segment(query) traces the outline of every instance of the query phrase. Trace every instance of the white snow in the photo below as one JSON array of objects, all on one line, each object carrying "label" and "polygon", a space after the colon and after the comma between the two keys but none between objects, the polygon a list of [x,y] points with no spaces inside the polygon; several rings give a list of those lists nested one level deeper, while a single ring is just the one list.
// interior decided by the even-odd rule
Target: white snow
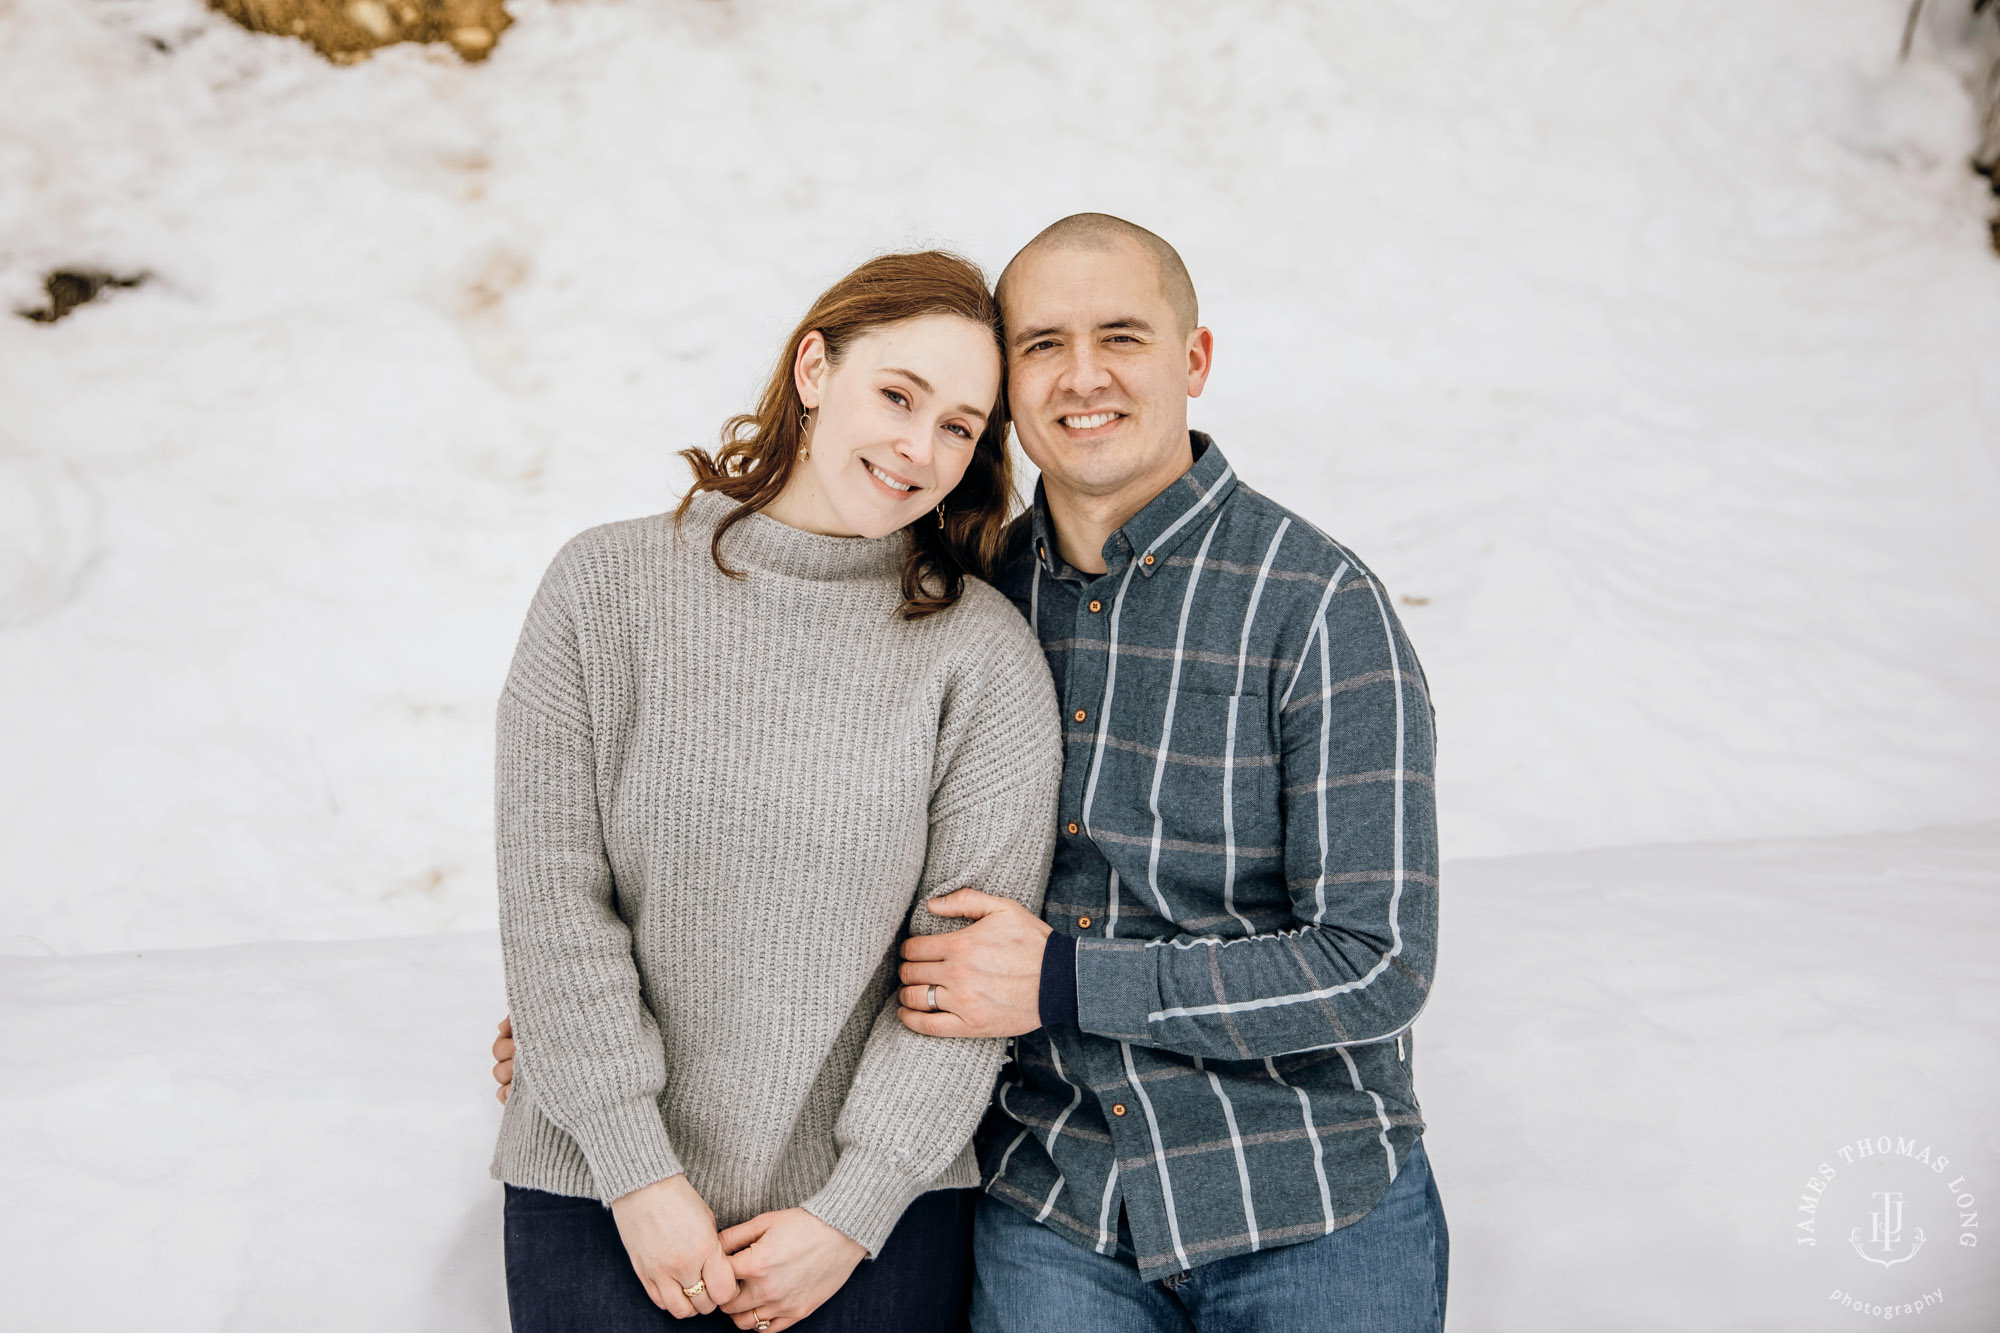
[{"label": "white snow", "polygon": [[[2000,1158],[1993,1108],[2000,1100],[2000,959],[1992,945],[2000,823],[1843,838],[1637,847],[1448,864],[1438,989],[1418,1026],[1418,1088],[1452,1237],[1451,1326],[1487,1333],[1606,1330],[1801,1333],[1853,1327],[1858,1316],[1827,1301],[1835,1288],[1883,1301],[1942,1287],[1946,1303],[1925,1313],[1918,1327],[1981,1333],[2000,1327],[2000,1270],[1990,1249],[1963,1249],[1945,1183],[1962,1172],[1975,1199],[1995,1197]],[[1887,1134],[1931,1147],[1955,1163],[1929,1191],[1909,1191],[1908,1226],[1928,1229],[1931,1246],[1894,1270],[1861,1265],[1847,1246],[1851,1225],[1869,1226],[1865,1189],[1831,1201],[1812,1248],[1800,1246],[1798,1202],[1822,1161],[1861,1180],[1868,1164],[1844,1164],[1838,1148]]]},{"label": "white snow", "polygon": [[[2000,976],[1990,924],[2000,823],[1853,838],[1629,848],[1452,863],[1439,985],[1411,1051],[1452,1236],[1451,1326],[1479,1333],[1809,1333],[1853,1324],[1826,1292],[1867,1285],[1841,1234],[1802,1251],[1793,1230],[1803,1184],[1840,1145],[1881,1134],[1917,1137],[1952,1158],[1980,1199],[2000,1197],[1992,1108],[2000,1098]],[[450,935],[0,961],[0,1138],[7,1145],[6,1212],[0,1226],[0,1328],[147,1328],[201,1332],[505,1329],[497,1186],[484,1174],[498,1120],[484,1051],[503,1005],[494,934]],[[2000,1326],[2000,1277],[1988,1253],[1954,1248],[1955,1214],[1912,1196],[1909,1224],[1929,1227],[1936,1243],[1893,1274],[1893,1289],[1946,1291],[1922,1328],[1978,1333]]]},{"label": "white snow", "polygon": [[[156,1329],[500,1326],[484,1047],[498,1010],[490,841],[491,705],[534,581],[562,538],[592,523],[666,508],[684,482],[675,454],[746,404],[798,310],[847,265],[884,248],[946,243],[996,269],[1040,225],[1079,208],[1130,215],[1181,246],[1218,339],[1218,372],[1194,413],[1250,480],[1357,548],[1398,594],[1439,705],[1446,939],[1437,1000],[1418,1028],[1431,1146],[1454,1225],[1454,1328],[1820,1328],[1824,1291],[1795,1302],[1790,1206],[1823,1147],[1875,1132],[1935,1135],[1994,1189],[1995,950],[2000,808],[2000,267],[1985,238],[1992,199],[1962,165],[1974,141],[1962,6],[1933,3],[1910,63],[1894,61],[1906,0],[1221,6],[1181,1],[523,0],[490,63],[404,47],[337,69],[291,41],[247,35],[192,0],[0,0],[0,307],[31,306],[58,265],[153,275],[50,326],[0,315],[0,956],[0,1327],[93,1327],[80,1302]],[[1993,1278],[1960,1277],[1926,1327],[1994,1327]]]}]

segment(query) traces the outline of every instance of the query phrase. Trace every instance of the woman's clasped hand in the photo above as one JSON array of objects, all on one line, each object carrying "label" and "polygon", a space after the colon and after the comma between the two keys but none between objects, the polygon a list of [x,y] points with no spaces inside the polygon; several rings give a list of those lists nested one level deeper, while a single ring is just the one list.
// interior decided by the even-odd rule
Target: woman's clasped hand
[{"label": "woman's clasped hand", "polygon": [[718,1233],[711,1208],[682,1174],[623,1195],[610,1206],[634,1269],[654,1303],[678,1319],[721,1309],[740,1329],[779,1333],[811,1313],[841,1288],[866,1253],[862,1246],[801,1207],[765,1213]]},{"label": "woman's clasped hand", "polygon": [[769,1333],[778,1333],[812,1313],[842,1287],[866,1253],[862,1246],[804,1208],[793,1207],[760,1215],[722,1232],[720,1239],[740,1287],[737,1296],[720,1304],[740,1329],[756,1329],[768,1322]]},{"label": "woman's clasped hand", "polygon": [[713,1312],[720,1303],[732,1301],[739,1295],[737,1278],[718,1236],[712,1210],[684,1175],[676,1175],[621,1196],[610,1205],[618,1231],[635,1271],[653,1302],[679,1319]]}]

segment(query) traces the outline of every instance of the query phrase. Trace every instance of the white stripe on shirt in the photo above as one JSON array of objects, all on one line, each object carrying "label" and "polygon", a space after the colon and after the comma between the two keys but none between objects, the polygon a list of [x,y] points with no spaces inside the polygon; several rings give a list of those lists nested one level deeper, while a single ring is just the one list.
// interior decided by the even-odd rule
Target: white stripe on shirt
[{"label": "white stripe on shirt", "polygon": [[1225,849],[1223,896],[1225,910],[1239,921],[1246,932],[1255,934],[1251,922],[1235,908],[1233,895],[1236,865],[1233,777],[1238,716],[1247,662],[1249,642],[1255,615],[1277,551],[1290,525],[1287,517],[1280,524],[1268,548],[1250,597],[1241,632],[1235,689],[1230,700],[1222,780],[1222,796]]},{"label": "white stripe on shirt", "polygon": [[1299,1099],[1304,1126],[1313,1152],[1314,1167],[1322,1207],[1325,1230],[1329,1233],[1335,1229],[1329,1186],[1325,1171],[1323,1146],[1314,1121],[1309,1097],[1304,1089],[1288,1083],[1277,1071],[1274,1060],[1267,1057],[1264,1062],[1272,1078],[1282,1086],[1291,1088]]},{"label": "white stripe on shirt", "polygon": [[1108,734],[1108,725],[1117,671],[1119,624],[1124,598],[1138,564],[1135,560],[1129,564],[1113,600],[1109,625],[1109,643],[1104,691],[1098,712],[1098,728],[1082,806],[1081,823],[1086,833],[1090,830],[1091,812]]},{"label": "white stripe on shirt", "polygon": [[1120,1047],[1129,1081],[1146,1116],[1154,1148],[1154,1160],[1162,1194],[1170,1238],[1176,1257],[1184,1270],[1192,1268],[1182,1244],[1176,1207],[1167,1162],[1166,1150],[1152,1103],[1143,1086],[1132,1056],[1130,1043],[1121,1041]]},{"label": "white stripe on shirt", "polygon": [[1385,1152],[1389,1179],[1392,1184],[1398,1173],[1394,1150],[1388,1138],[1390,1124],[1382,1098],[1371,1089],[1366,1089],[1361,1081],[1355,1061],[1349,1052],[1343,1048],[1338,1052],[1347,1066],[1353,1090],[1366,1092],[1374,1103],[1378,1120],[1378,1139]]},{"label": "white stripe on shirt", "polygon": [[1261,1240],[1252,1197],[1252,1189],[1243,1142],[1234,1113],[1233,1105],[1217,1075],[1207,1068],[1201,1057],[1194,1057],[1195,1069],[1205,1073],[1220,1103],[1231,1141],[1237,1170],[1246,1228],[1253,1253],[1261,1248]]},{"label": "white stripe on shirt", "polygon": [[1164,821],[1159,805],[1159,796],[1165,773],[1179,695],[1179,687],[1188,622],[1198,585],[1202,564],[1221,522],[1219,514],[1207,531],[1199,548],[1184,593],[1163,718],[1161,736],[1149,798],[1149,807],[1154,819],[1148,865],[1148,886],[1163,918],[1173,920],[1173,913],[1166,902],[1158,884],[1158,871],[1164,827]]}]

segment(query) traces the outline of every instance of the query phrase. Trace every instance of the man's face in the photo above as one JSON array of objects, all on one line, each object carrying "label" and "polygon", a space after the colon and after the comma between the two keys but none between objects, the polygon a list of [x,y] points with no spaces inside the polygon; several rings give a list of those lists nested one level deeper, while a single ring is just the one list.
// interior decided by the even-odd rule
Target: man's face
[{"label": "man's face", "polygon": [[1087,496],[1107,496],[1144,484],[1161,490],[1186,468],[1188,455],[1187,399],[1200,393],[1208,372],[1210,339],[1206,330],[1183,331],[1162,287],[1152,258],[1137,245],[1120,242],[1107,249],[1052,247],[1020,257],[1008,277],[1002,299],[1009,347],[1009,398],[1021,444],[1049,485]]}]

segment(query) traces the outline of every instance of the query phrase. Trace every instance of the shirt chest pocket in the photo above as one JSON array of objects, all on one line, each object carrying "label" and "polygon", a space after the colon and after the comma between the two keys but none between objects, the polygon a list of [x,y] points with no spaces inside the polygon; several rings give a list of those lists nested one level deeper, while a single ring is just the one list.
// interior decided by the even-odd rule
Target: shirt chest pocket
[{"label": "shirt chest pocket", "polygon": [[1269,700],[1263,693],[1224,694],[1182,691],[1175,697],[1164,766],[1156,772],[1162,839],[1184,845],[1173,849],[1198,856],[1232,856],[1238,860],[1270,859],[1281,842],[1278,763]]}]

